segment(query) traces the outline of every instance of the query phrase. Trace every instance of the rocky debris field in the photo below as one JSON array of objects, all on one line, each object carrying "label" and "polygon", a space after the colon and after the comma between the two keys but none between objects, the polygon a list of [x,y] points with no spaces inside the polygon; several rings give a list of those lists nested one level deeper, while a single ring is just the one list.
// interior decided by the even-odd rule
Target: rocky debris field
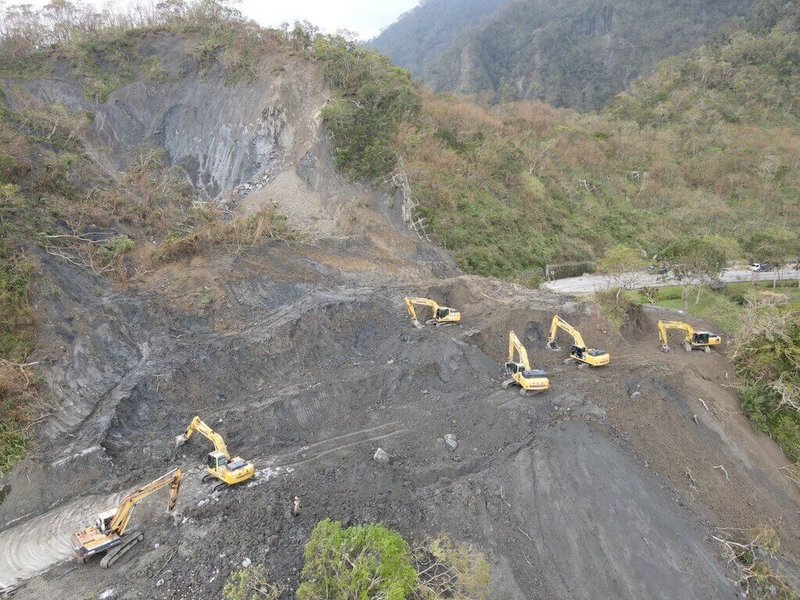
[{"label": "rocky debris field", "polygon": [[[378,272],[334,271],[321,262],[321,246],[276,245],[235,258],[217,272],[220,294],[211,307],[192,313],[166,301],[168,289],[104,296],[78,273],[57,264],[51,273],[66,289],[48,309],[54,320],[44,326],[64,350],[49,357],[45,373],[55,389],[63,390],[63,402],[41,430],[41,443],[10,479],[10,489],[0,508],[2,578],[34,576],[17,591],[17,598],[94,597],[111,588],[118,598],[218,598],[228,573],[244,564],[267,564],[271,578],[295,588],[302,565],[302,548],[317,520],[328,517],[350,523],[384,522],[415,542],[445,532],[487,554],[493,566],[493,598],[733,598],[737,595],[710,535],[716,527],[778,522],[790,557],[797,551],[797,493],[782,482],[779,451],[747,426],[726,386],[731,366],[721,353],[659,353],[652,317],[644,314],[642,328],[615,335],[591,306],[554,295],[473,277],[401,283]],[[187,473],[176,516],[164,516],[163,499],[153,497],[135,510],[136,527],[146,530],[145,542],[111,570],[68,562],[65,535],[90,522],[99,505],[179,464]],[[199,468],[210,445],[201,437],[176,450],[174,440],[196,413],[224,434],[231,450],[257,463],[258,478],[238,488],[214,494]],[[587,340],[612,352],[612,365],[603,369],[580,368],[544,347],[550,318],[556,311],[581,328]],[[509,328],[519,333],[535,365],[550,372],[551,390],[530,398],[500,387]],[[413,328],[401,302],[406,293],[430,295],[463,311],[461,326]],[[300,515],[292,515],[293,497],[300,497]],[[222,267],[210,260],[196,271]],[[729,481],[713,466],[725,464]]]}]

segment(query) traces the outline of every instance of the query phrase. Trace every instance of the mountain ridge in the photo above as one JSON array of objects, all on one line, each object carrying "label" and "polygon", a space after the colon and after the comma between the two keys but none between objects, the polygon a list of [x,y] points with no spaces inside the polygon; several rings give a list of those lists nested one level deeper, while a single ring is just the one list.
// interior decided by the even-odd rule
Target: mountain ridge
[{"label": "mountain ridge", "polygon": [[[385,30],[372,45],[406,68],[428,87],[436,91],[472,95],[494,102],[521,99],[536,99],[561,107],[566,106],[585,111],[602,107],[640,75],[648,73],[658,61],[699,46],[711,34],[733,20],[744,17],[753,5],[754,0],[719,0],[712,2],[685,0],[669,3],[652,0],[637,2],[630,0],[524,0],[499,4],[469,27],[462,27],[445,42],[430,48],[419,34],[425,26],[410,27],[421,19],[413,19],[414,12]],[[431,0],[415,10],[431,12],[434,7],[454,10],[458,2],[451,0]],[[395,28],[402,29],[404,51],[399,51]],[[408,49],[417,45],[416,55],[409,57]]]}]

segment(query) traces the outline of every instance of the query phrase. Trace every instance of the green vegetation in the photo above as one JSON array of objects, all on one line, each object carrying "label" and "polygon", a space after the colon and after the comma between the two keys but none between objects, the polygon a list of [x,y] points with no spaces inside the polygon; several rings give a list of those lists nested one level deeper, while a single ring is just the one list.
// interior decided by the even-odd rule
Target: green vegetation
[{"label": "green vegetation", "polygon": [[391,171],[397,159],[393,145],[400,123],[413,117],[419,112],[419,94],[408,73],[391,65],[388,59],[340,37],[318,36],[313,54],[323,66],[325,80],[339,93],[321,112],[332,139],[338,169],[354,178],[377,180]]},{"label": "green vegetation", "polygon": [[474,552],[465,544],[455,542],[446,535],[441,535],[414,551],[414,562],[419,573],[417,588],[414,595],[415,600],[438,600],[442,598],[450,598],[456,600],[485,600],[489,595],[489,590],[491,569],[483,555]]},{"label": "green vegetation", "polygon": [[267,578],[266,567],[262,565],[257,565],[232,572],[227,580],[223,589],[223,600],[279,600],[284,590],[282,586],[270,584]]},{"label": "green vegetation", "polygon": [[492,15],[510,0],[427,0],[400,16],[397,21],[382,31],[370,44],[381,53],[390,57],[395,64],[409,71],[417,77],[424,76],[429,66],[451,49],[463,34]]},{"label": "green vegetation", "polygon": [[82,79],[88,100],[98,103],[106,102],[113,91],[144,73],[150,81],[161,82],[182,74],[169,74],[144,50],[148,42],[148,34],[158,31],[182,35],[186,54],[193,60],[200,75],[206,75],[212,68],[221,68],[228,84],[252,80],[256,74],[258,63],[267,51],[288,46],[287,32],[263,29],[222,0],[171,0],[137,8],[136,12],[115,12],[111,6],[99,12],[91,5],[60,0],[48,4],[38,11],[27,5],[12,5],[4,9],[2,39],[0,43],[0,76],[17,80],[52,75],[56,64],[68,63],[74,74]]},{"label": "green vegetation", "polygon": [[651,303],[660,307],[682,311],[690,317],[698,317],[712,321],[721,328],[722,332],[732,334],[737,331],[740,316],[743,308],[724,293],[711,291],[704,294],[699,302],[689,302],[682,287],[678,286],[639,291],[628,294],[631,300],[642,303]]},{"label": "green vegetation", "polygon": [[305,549],[305,565],[302,572],[302,582],[296,593],[297,600],[316,600],[349,598],[361,600],[375,599],[400,600],[411,598],[418,600],[438,600],[442,598],[457,600],[485,600],[489,595],[490,567],[483,555],[475,552],[465,544],[455,542],[446,535],[442,535],[411,551],[402,536],[381,525],[368,525],[343,528],[341,523],[325,520],[317,524]]},{"label": "green vegetation", "polygon": [[[693,54],[680,72],[668,63],[601,115],[581,115],[530,102],[510,103],[487,110],[471,104],[424,94],[414,86],[406,73],[347,39],[320,35],[308,25],[272,32],[260,30],[214,0],[164,3],[140,24],[108,24],[90,38],[76,16],[63,31],[60,51],[84,77],[91,95],[95,81],[103,84],[99,99],[138,69],[157,79],[168,77],[150,58],[140,65],[145,26],[186,34],[186,48],[201,73],[219,65],[232,80],[252,78],[264,49],[277,46],[320,62],[327,82],[338,92],[323,112],[340,170],[354,178],[382,181],[402,155],[419,210],[433,236],[452,252],[464,270],[535,285],[548,263],[590,263],[619,243],[660,259],[671,253],[686,259],[685,271],[699,272],[695,240],[716,240],[704,248],[734,248],[756,260],[771,260],[800,250],[794,230],[800,223],[792,204],[800,191],[796,149],[800,139],[797,117],[792,110],[798,78],[793,48],[796,34],[773,6],[756,26],[731,32]],[[30,44],[17,34],[12,57],[24,55],[34,71],[47,70],[53,49]],[[183,222],[169,238],[180,246],[194,246]],[[104,83],[94,75],[111,71],[116,80]],[[705,266],[717,260],[703,252]],[[761,225],[767,221],[778,224],[766,231]],[[725,74],[737,71],[735,81]]]},{"label": "green vegetation", "polygon": [[438,241],[449,248],[465,271],[517,280],[542,270],[545,264],[596,261],[608,249],[620,243],[660,259],[669,256],[680,261],[684,273],[702,274],[711,284],[714,266],[732,257],[766,261],[800,256],[800,216],[795,205],[800,192],[800,116],[794,108],[800,87],[800,37],[787,16],[765,31],[735,30],[686,58],[669,61],[600,114],[582,115],[531,102],[510,103],[488,109],[454,99],[424,95],[421,116],[401,129],[398,146],[405,163],[420,213]]},{"label": "green vegetation", "polygon": [[[23,456],[28,437],[27,428],[33,417],[37,398],[36,377],[25,363],[34,348],[36,322],[31,300],[31,287],[37,275],[37,266],[31,255],[30,241],[37,241],[50,248],[48,240],[56,242],[56,238],[47,238],[46,222],[67,216],[64,210],[77,191],[68,176],[74,165],[84,160],[77,153],[77,143],[71,138],[69,126],[74,124],[58,110],[46,111],[32,104],[23,114],[16,114],[8,109],[7,98],[4,93],[0,99],[0,233],[0,327],[0,472],[7,470]],[[88,169],[86,179],[87,186],[92,182],[92,170]]]},{"label": "green vegetation", "polygon": [[783,306],[753,298],[744,314],[740,332],[735,341],[733,357],[739,383],[743,409],[758,428],[770,434],[793,462],[800,462],[800,303]]},{"label": "green vegetation", "polygon": [[663,308],[683,311],[688,317],[698,317],[712,322],[719,327],[721,332],[729,336],[734,336],[739,334],[745,313],[749,310],[752,302],[763,302],[776,298],[786,302],[800,304],[800,290],[792,283],[774,288],[771,283],[754,284],[743,283],[726,285],[714,290],[710,290],[703,294],[699,302],[686,296],[684,287],[678,286],[670,286],[658,288],[649,288],[625,293],[629,301],[641,304],[651,304]]},{"label": "green vegetation", "polygon": [[317,524],[305,549],[305,563],[302,573],[303,581],[295,594],[298,600],[311,600],[351,598],[358,599],[384,598],[388,600],[403,600],[411,594],[417,582],[417,573],[412,565],[411,554],[407,544],[400,535],[380,525],[368,525],[343,528],[341,524],[326,519]]}]

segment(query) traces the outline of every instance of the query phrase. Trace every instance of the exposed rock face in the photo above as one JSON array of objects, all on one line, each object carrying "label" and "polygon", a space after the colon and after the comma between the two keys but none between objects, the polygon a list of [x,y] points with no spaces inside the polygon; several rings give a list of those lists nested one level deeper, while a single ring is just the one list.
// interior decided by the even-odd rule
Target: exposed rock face
[{"label": "exposed rock face", "polygon": [[277,65],[266,65],[260,86],[244,82],[227,85],[222,74],[214,72],[203,75],[189,70],[180,42],[176,43],[174,37],[155,37],[150,40],[153,52],[158,52],[161,66],[169,73],[166,83],[140,79],[113,92],[106,103],[96,104],[87,99],[79,82],[68,78],[37,80],[27,85],[28,90],[45,103],[61,103],[71,112],[86,111],[92,114],[91,132],[87,137],[91,144],[118,169],[124,169],[135,156],[131,149],[153,147],[163,148],[170,164],[181,166],[193,184],[213,199],[220,200],[244,185],[261,186],[285,163],[297,157],[291,155],[295,140],[314,141],[318,135],[318,124],[314,117],[324,103],[326,96],[321,80],[308,65],[295,64],[292,69],[279,70]]},{"label": "exposed rock face", "polygon": [[256,81],[229,83],[219,67],[199,74],[184,53],[183,42],[171,36],[152,35],[144,43],[148,51],[159,57],[159,64],[166,72],[165,81],[153,82],[143,77],[114,91],[106,102],[96,103],[86,98],[84,87],[65,66],[62,76],[25,82],[24,89],[45,104],[61,104],[71,113],[83,112],[92,116],[84,136],[98,161],[112,170],[126,170],[142,153],[154,148],[162,149],[168,165],[179,167],[200,195],[232,207],[245,200],[245,214],[274,203],[288,216],[291,225],[314,233],[331,235],[345,203],[353,201],[352,189],[341,181],[330,163],[319,113],[329,94],[313,63],[282,54],[267,58]]}]

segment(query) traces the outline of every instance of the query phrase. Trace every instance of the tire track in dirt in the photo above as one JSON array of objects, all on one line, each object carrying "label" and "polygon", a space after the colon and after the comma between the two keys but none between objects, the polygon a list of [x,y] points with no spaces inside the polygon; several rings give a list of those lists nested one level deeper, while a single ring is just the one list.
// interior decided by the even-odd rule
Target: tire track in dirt
[{"label": "tire track in dirt", "polygon": [[72,549],[70,543],[71,534],[86,526],[91,516],[115,507],[128,491],[122,491],[111,495],[98,495],[85,497],[38,516],[26,522],[0,532],[0,594],[5,589],[18,584],[72,557]]},{"label": "tire track in dirt", "polygon": [[[396,428],[400,422],[394,421],[388,423],[333,437],[310,444],[288,453],[273,456],[262,461],[253,461],[257,469],[274,468],[293,468],[319,459],[328,454],[339,451],[361,444],[382,440],[405,432],[406,428]],[[395,426],[395,429],[377,435],[351,441],[345,441],[356,436],[378,432]],[[319,449],[319,451],[307,457],[303,457],[302,454]],[[302,459],[298,461],[288,462],[298,457]],[[337,444],[340,440],[345,440],[344,443]]]}]

